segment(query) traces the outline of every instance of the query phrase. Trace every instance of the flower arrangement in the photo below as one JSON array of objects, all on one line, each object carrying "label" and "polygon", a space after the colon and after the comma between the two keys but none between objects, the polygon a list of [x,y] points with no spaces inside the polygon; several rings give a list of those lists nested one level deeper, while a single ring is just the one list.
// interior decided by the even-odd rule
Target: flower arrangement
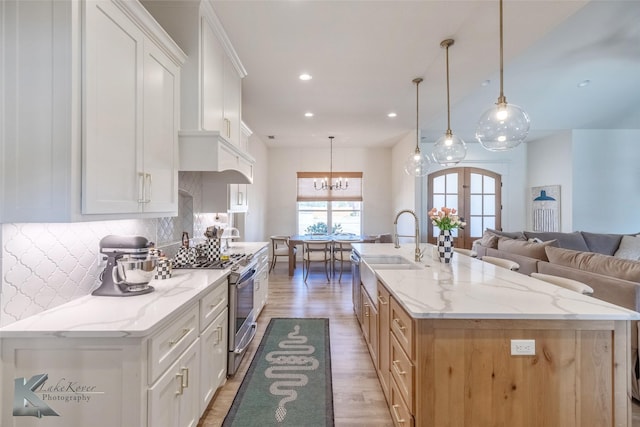
[{"label": "flower arrangement", "polygon": [[456,209],[443,207],[438,210],[435,208],[431,209],[428,213],[428,215],[433,225],[437,227],[441,230],[450,230],[460,228],[464,228],[466,225],[466,223],[460,219],[457,213]]}]

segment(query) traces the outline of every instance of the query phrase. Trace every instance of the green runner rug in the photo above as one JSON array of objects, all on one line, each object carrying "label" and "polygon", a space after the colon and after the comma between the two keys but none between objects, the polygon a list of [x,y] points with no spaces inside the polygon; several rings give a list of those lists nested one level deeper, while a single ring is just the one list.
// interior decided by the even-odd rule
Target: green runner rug
[{"label": "green runner rug", "polygon": [[273,318],[268,325],[266,331],[224,422],[222,427],[264,427],[268,426],[321,427],[334,425],[329,334],[329,319],[281,318]]}]

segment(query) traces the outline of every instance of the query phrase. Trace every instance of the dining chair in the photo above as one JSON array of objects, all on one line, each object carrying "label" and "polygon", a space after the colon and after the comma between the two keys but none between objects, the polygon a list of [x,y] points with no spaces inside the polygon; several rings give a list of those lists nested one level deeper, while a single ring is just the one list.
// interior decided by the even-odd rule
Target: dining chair
[{"label": "dining chair", "polygon": [[593,288],[584,283],[575,280],[562,277],[539,273],[532,272],[530,275],[535,278],[579,293],[586,295],[592,295],[594,292]]},{"label": "dining chair", "polygon": [[379,237],[378,241],[381,243],[393,243],[393,237],[390,233],[386,233],[384,234],[380,234]]},{"label": "dining chair", "polygon": [[320,262],[324,263],[325,270],[327,281],[330,281],[329,270],[332,255],[331,254],[332,240],[319,240],[316,239],[312,240],[303,240],[303,267],[304,281],[306,284],[310,268],[312,262],[320,263]]},{"label": "dining chair", "polygon": [[342,278],[344,264],[347,263],[350,267],[350,257],[352,249],[351,243],[355,243],[360,241],[356,240],[335,240],[333,243],[333,249],[332,247],[333,257],[332,264],[334,276],[335,278],[335,262],[339,262],[340,266],[339,283],[341,282],[341,276]]},{"label": "dining chair", "polygon": [[[271,244],[271,251],[272,255],[271,264],[269,270],[270,273],[276,265],[277,257],[284,257],[289,258],[289,240],[290,236],[282,235],[270,236]],[[294,258],[298,249],[294,246],[293,251]],[[295,262],[294,267],[295,269]]]},{"label": "dining chair", "polygon": [[495,257],[487,256],[483,256],[481,259],[482,261],[508,269],[512,271],[518,271],[520,267],[518,263],[507,259]]}]

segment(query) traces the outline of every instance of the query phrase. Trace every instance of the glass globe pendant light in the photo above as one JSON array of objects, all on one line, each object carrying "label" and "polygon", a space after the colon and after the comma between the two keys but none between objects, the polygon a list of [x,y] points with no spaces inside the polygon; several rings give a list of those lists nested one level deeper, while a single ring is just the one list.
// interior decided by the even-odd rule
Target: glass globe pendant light
[{"label": "glass globe pendant light", "polygon": [[511,149],[517,146],[526,139],[530,126],[530,120],[528,114],[520,107],[516,105],[507,103],[503,88],[504,79],[503,64],[503,1],[500,0],[500,88],[500,94],[497,101],[496,106],[491,108],[484,113],[479,120],[476,130],[475,136],[479,143],[486,149],[490,151],[503,151]]},{"label": "glass globe pendant light", "polygon": [[447,99],[447,129],[445,135],[439,138],[434,145],[431,155],[434,161],[443,166],[452,166],[458,163],[465,158],[467,149],[464,141],[452,132],[450,122],[450,106],[449,83],[449,61],[448,50],[454,43],[454,39],[447,39],[441,42],[440,46],[446,49]]},{"label": "glass globe pendant light", "polygon": [[412,81],[416,86],[416,145],[415,152],[409,155],[409,156],[405,162],[405,171],[408,175],[418,177],[426,176],[429,170],[430,162],[429,158],[421,153],[419,146],[420,135],[419,126],[419,84],[424,80],[421,78],[416,78]]}]

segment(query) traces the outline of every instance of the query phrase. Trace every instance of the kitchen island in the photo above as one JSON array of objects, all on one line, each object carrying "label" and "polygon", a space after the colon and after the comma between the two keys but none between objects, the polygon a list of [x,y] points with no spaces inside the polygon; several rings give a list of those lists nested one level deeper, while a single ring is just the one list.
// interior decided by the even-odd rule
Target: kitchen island
[{"label": "kitchen island", "polygon": [[[174,269],[172,277],[164,280],[151,280],[154,292],[129,297],[85,296],[11,324],[0,329],[2,372],[0,411],[0,426],[29,426],[156,427],[195,426],[220,385],[226,381],[227,367],[228,283],[229,269]],[[231,251],[255,254],[264,270],[267,266],[267,243],[233,243]]]},{"label": "kitchen island", "polygon": [[[571,426],[576,427],[631,426],[631,376],[633,361],[630,346],[631,323],[640,319],[640,314],[459,254],[447,265],[433,259],[430,245],[426,245],[426,255],[419,263],[412,262],[414,246],[408,244],[397,250],[390,244],[352,244],[362,259],[360,266],[362,279],[358,317],[395,424],[405,426]],[[373,259],[391,255],[404,257],[409,261],[401,266],[374,264]]]}]

